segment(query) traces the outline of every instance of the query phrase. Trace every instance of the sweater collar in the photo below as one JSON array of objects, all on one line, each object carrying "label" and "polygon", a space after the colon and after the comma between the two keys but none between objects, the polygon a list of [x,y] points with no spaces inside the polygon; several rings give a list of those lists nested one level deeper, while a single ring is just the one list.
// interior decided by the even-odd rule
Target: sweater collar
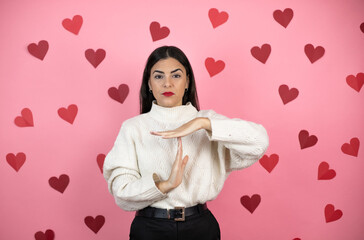
[{"label": "sweater collar", "polygon": [[187,102],[186,105],[182,105],[174,107],[165,107],[158,105],[157,106],[156,100],[153,100],[151,109],[149,113],[151,117],[159,121],[172,122],[178,122],[183,121],[190,120],[195,116],[198,111],[197,110],[191,103],[192,102]]}]

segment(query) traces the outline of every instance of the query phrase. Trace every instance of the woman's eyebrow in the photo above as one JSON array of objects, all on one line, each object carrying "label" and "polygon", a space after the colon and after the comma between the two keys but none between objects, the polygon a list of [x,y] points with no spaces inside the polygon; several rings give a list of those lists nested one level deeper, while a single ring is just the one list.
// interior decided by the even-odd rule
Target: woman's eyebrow
[{"label": "woman's eyebrow", "polygon": [[[176,69],[170,72],[173,73],[179,70],[183,72],[179,67],[178,69]],[[157,72],[164,74],[164,72],[159,70],[156,70],[152,73]]]}]

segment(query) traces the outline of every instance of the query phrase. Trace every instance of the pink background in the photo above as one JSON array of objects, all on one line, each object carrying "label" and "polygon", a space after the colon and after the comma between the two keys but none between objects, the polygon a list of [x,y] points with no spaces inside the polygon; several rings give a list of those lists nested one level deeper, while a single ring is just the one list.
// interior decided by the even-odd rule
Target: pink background
[{"label": "pink background", "polygon": [[[194,69],[201,109],[212,109],[221,114],[260,123],[266,128],[271,141],[266,155],[279,154],[279,162],[270,174],[259,162],[249,168],[231,174],[217,199],[208,204],[220,224],[223,239],[267,239],[336,240],[344,239],[357,240],[364,239],[364,161],[361,147],[357,158],[341,152],[341,146],[356,137],[364,143],[364,90],[356,91],[346,84],[346,77],[364,72],[364,35],[359,26],[364,20],[364,4],[363,0],[307,1],[285,0],[231,1],[168,1],[164,0],[148,1],[90,1],[52,0],[18,1],[0,1],[1,54],[0,61],[0,239],[34,239],[35,232],[53,229],[56,239],[127,239],[134,212],[125,212],[115,204],[96,161],[97,154],[107,154],[113,145],[122,122],[139,113],[138,96],[142,73],[148,55],[156,48],[163,45],[176,45],[185,52]],[[48,40],[49,49],[43,61],[31,56],[26,47],[41,40]],[[95,49],[102,48],[107,52],[105,58],[96,69],[85,59],[84,51],[90,48]],[[122,105],[108,96],[108,89],[126,83],[131,91]],[[169,37],[153,42],[148,27],[153,20],[170,29]],[[264,65],[252,56],[249,49],[269,43],[273,51]],[[79,111],[72,125],[58,116],[57,109],[76,103]],[[299,94],[296,99],[284,105],[277,90],[283,84],[299,89]],[[274,20],[273,11],[291,8],[295,14],[286,29]],[[29,108],[33,113],[34,127],[17,127],[13,120],[21,114],[22,108]],[[71,180],[63,194],[50,187],[48,179],[66,173]],[[212,7],[229,14],[228,21],[214,29],[207,13]],[[62,19],[83,16],[83,24],[77,36],[62,27]],[[303,51],[306,44],[325,47],[325,55],[312,64]],[[225,69],[211,78],[205,66],[205,60],[208,56],[225,62]],[[301,150],[297,134],[303,129],[318,137],[318,144]],[[26,153],[26,163],[16,172],[6,161],[7,153]],[[324,160],[337,172],[332,180],[317,180],[318,166]],[[258,194],[262,197],[259,205],[252,214],[240,202],[241,196]],[[84,222],[85,216],[105,216],[105,223],[96,234]],[[340,219],[330,222],[325,221],[324,209],[327,204],[332,204],[344,214]]]}]

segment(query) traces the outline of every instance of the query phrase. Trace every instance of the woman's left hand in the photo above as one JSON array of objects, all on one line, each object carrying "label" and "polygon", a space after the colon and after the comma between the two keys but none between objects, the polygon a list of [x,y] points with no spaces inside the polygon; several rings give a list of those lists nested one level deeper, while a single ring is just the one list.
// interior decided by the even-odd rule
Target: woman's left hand
[{"label": "woman's left hand", "polygon": [[205,129],[211,131],[211,124],[209,119],[204,117],[198,117],[184,124],[178,128],[173,130],[158,132],[153,132],[155,131],[149,132],[154,135],[161,136],[166,139],[169,138],[183,137],[201,129]]}]

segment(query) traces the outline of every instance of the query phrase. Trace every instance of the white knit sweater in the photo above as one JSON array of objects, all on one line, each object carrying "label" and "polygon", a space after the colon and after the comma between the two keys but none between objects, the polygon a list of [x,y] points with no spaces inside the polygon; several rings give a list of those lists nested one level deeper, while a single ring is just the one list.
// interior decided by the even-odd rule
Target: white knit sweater
[{"label": "white knit sweater", "polygon": [[[123,122],[115,142],[105,159],[103,167],[103,175],[107,182],[109,191],[114,197],[116,204],[121,208],[127,211],[134,211],[149,206],[161,208],[173,208],[177,206],[188,207],[215,199],[223,187],[224,182],[231,171],[246,168],[261,158],[269,146],[269,139],[265,128],[260,124],[236,118],[232,119],[219,114],[212,110],[197,110],[190,102],[185,105],[169,108],[160,106],[154,101],[150,112],[138,115]],[[150,131],[163,131],[172,130],[197,117],[206,117],[210,119],[212,132],[202,129],[182,138],[183,157],[188,154],[189,159],[185,169],[184,177],[181,184],[176,188],[165,194],[159,191],[154,181],[167,180],[170,174],[171,168],[175,160],[178,146],[177,138],[167,139],[150,134]]]}]

